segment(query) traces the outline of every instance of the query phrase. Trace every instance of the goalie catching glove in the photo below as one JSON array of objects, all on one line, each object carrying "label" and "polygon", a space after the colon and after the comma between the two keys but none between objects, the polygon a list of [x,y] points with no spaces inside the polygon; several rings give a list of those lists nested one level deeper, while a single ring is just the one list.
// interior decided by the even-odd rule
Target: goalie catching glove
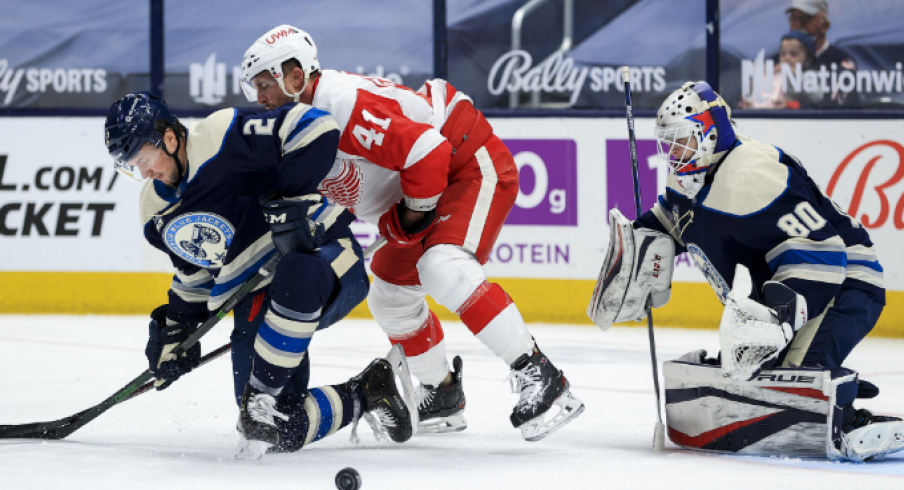
[{"label": "goalie catching glove", "polygon": [[621,212],[613,208],[610,212],[610,239],[607,254],[587,312],[592,321],[603,330],[607,330],[613,323],[628,321],[640,321],[646,317],[646,306],[648,297],[652,307],[662,307],[669,301],[675,254],[675,246],[671,237],[655,230],[644,228],[634,229],[632,222],[623,216]]},{"label": "goalie catching glove", "polygon": [[749,298],[752,290],[752,282],[748,268],[739,264],[736,270],[732,289],[728,296],[720,326],[720,338],[722,375],[737,380],[751,380],[759,371],[773,367],[779,357],[790,343],[796,333],[808,320],[806,299],[781,283],[770,280],[763,285],[763,304]]}]

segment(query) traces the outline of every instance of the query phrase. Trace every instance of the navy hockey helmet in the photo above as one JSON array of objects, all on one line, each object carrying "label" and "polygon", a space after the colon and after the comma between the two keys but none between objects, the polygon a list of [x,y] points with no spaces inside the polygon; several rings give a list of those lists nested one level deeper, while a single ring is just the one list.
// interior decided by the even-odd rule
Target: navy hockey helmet
[{"label": "navy hockey helmet", "polygon": [[167,128],[176,126],[178,121],[161,98],[145,91],[127,95],[113,103],[108,112],[105,122],[105,144],[117,170],[133,180],[142,181],[140,170],[130,163],[145,144],[149,143],[158,148],[162,146],[164,134]]}]

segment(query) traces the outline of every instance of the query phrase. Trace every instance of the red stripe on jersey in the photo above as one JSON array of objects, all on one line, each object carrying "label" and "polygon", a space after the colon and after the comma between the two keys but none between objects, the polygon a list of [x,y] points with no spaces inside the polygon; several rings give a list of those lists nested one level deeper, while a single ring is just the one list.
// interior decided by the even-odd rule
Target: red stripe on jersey
[{"label": "red stripe on jersey", "polygon": [[456,312],[464,324],[476,335],[480,332],[509,305],[513,303],[509,295],[497,284],[484,281],[471,295]]},{"label": "red stripe on jersey", "polygon": [[415,331],[411,333],[399,336],[388,336],[392,345],[401,344],[406,357],[410,357],[423,354],[441,342],[444,338],[444,334],[440,322],[434,313],[428,310],[428,316],[425,322]]},{"label": "red stripe on jersey", "polygon": [[821,400],[828,401],[829,397],[825,395],[822,391],[810,388],[799,388],[777,387],[763,387],[763,388],[797,395]]},{"label": "red stripe on jersey", "polygon": [[771,414],[763,416],[738,422],[703,433],[697,436],[690,436],[674,429],[669,426],[669,438],[675,443],[684,446],[700,448],[736,430],[763,420],[776,414]]}]

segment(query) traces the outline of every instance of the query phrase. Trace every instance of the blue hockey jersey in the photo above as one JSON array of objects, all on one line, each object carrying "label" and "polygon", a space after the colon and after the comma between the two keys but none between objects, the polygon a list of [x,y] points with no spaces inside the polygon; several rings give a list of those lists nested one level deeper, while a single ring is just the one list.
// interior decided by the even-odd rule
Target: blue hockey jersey
[{"label": "blue hockey jersey", "polygon": [[[141,217],[147,242],[169,255],[176,270],[169,293],[168,318],[179,322],[203,321],[211,311],[219,307],[276,252],[259,200],[262,195],[278,187],[286,198],[318,193],[317,187],[333,165],[340,135],[337,125],[328,113],[304,104],[288,104],[268,112],[233,109],[219,110],[188,131],[186,173],[177,187],[171,188],[156,180],[145,182],[141,195]],[[345,208],[328,203],[325,199],[315,219],[327,227],[327,239],[353,236],[347,226],[355,219]],[[273,277],[268,277],[256,289],[265,288]]]},{"label": "blue hockey jersey", "polygon": [[708,174],[704,187],[694,199],[688,199],[673,175],[669,177],[666,192],[651,211],[644,214],[635,225],[652,228],[672,236],[679,252],[688,252],[710,283],[720,300],[724,303],[733,283],[736,264],[742,264],[749,269],[754,283],[753,299],[758,300],[764,281],[773,280],[784,284],[806,298],[810,319],[822,313],[843,288],[858,288],[884,304],[883,271],[867,232],[857,221],[842,210],[810,178],[798,160],[780,149],[740,135],[738,141],[714,166]]}]

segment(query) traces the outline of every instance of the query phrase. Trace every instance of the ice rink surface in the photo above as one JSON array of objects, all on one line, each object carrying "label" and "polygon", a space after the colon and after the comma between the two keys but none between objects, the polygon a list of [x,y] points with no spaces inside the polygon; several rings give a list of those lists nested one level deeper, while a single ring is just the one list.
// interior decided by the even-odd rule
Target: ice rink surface
[{"label": "ice rink surface", "polygon": [[[190,374],[165,391],[147,393],[113,408],[63,441],[0,440],[0,489],[273,489],[331,489],[336,471],[352,466],[362,474],[363,489],[498,489],[695,488],[759,489],[768,488],[904,489],[904,454],[871,464],[842,464],[816,460],[706,455],[677,448],[667,441],[664,453],[650,449],[655,418],[646,329],[617,327],[605,333],[592,326],[529,325],[540,346],[570,379],[573,392],[587,404],[580,418],[540,442],[528,443],[509,425],[508,416],[517,398],[503,381],[509,370],[459,323],[444,322],[449,354],[463,356],[468,429],[457,434],[419,435],[404,445],[376,441],[365,424],[358,428],[363,441],[357,447],[349,441],[349,428],[293,454],[267,455],[257,463],[233,459],[237,436],[234,429],[238,411],[233,402],[229,359],[226,355]],[[147,317],[0,316],[0,425],[60,419],[101,402],[147,368],[143,352],[147,331]],[[346,320],[316,335],[311,345],[312,386],[342,382],[388,351],[389,343],[375,322]],[[882,389],[880,397],[857,405],[882,413],[904,415],[904,340],[866,339],[846,363]],[[698,347],[718,351],[717,332],[657,328],[659,360],[672,359]],[[204,353],[227,342],[232,319],[228,319],[201,341]]]}]

